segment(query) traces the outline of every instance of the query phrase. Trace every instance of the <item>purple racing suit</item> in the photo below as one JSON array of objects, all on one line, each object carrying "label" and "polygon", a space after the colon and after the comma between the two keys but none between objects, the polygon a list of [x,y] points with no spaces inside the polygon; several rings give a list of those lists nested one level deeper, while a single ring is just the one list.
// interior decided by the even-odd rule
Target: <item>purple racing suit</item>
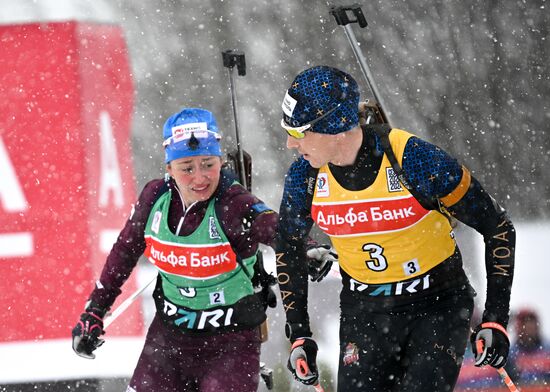
[{"label": "purple racing suit", "polygon": [[[256,391],[259,378],[260,336],[258,327],[265,319],[265,306],[256,294],[244,297],[235,304],[245,310],[237,323],[214,330],[192,333],[166,324],[159,315],[163,312],[158,300],[163,294],[159,277],[154,295],[157,305],[157,312],[147,334],[144,347],[128,389],[130,391]],[[141,193],[133,211],[107,258],[98,283],[89,298],[98,307],[109,309],[121,291],[121,287],[133,270],[146,247],[144,232],[152,207],[161,195],[173,189],[167,220],[168,225],[174,234],[180,225],[179,235],[187,236],[195,231],[204,218],[210,200],[195,203],[185,208],[173,180],[156,179],[147,183]],[[218,188],[212,197],[216,197],[216,214],[222,224],[223,230],[235,253],[242,258],[253,256],[258,250],[258,243],[272,245],[278,218],[277,214],[239,184],[235,182],[232,174],[223,170]]]}]

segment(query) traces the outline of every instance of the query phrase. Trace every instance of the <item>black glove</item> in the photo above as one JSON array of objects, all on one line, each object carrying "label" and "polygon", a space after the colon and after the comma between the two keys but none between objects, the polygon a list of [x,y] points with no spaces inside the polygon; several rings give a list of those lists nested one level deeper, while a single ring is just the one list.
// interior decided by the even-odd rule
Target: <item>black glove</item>
[{"label": "black glove", "polygon": [[473,351],[475,358],[475,366],[479,367],[489,365],[495,368],[502,368],[506,363],[509,351],[510,343],[508,335],[505,328],[501,324],[494,322],[486,322],[477,326],[474,330],[471,336],[471,342]]},{"label": "black glove", "polygon": [[308,246],[306,251],[308,266],[308,272],[313,282],[320,282],[330,271],[333,263],[338,261],[338,255],[332,248],[330,245],[322,244],[313,244],[315,245]]},{"label": "black glove", "polygon": [[257,261],[254,266],[254,275],[252,281],[254,287],[254,291],[258,294],[264,307],[264,311],[268,307],[275,308],[277,304],[277,296],[272,288],[277,285],[277,280],[275,276],[265,270],[262,252],[257,252]]},{"label": "black glove", "polygon": [[266,307],[275,308],[277,304],[277,296],[274,290],[272,285],[268,285],[264,286],[253,287],[257,295],[258,295],[263,306],[264,311],[268,309]]},{"label": "black glove", "polygon": [[274,291],[272,287],[273,286],[268,286],[266,290],[267,291],[266,296],[266,301],[267,305],[271,308],[275,308],[277,304],[277,296]]},{"label": "black glove", "polygon": [[258,281],[257,285],[253,286],[255,291],[259,297],[264,307],[264,311],[268,307],[275,308],[277,304],[277,296],[273,288],[277,283],[276,279],[273,275],[265,273]]},{"label": "black glove", "polygon": [[293,375],[295,379],[306,385],[314,385],[318,383],[319,374],[316,362],[316,358],[318,350],[318,347],[315,341],[311,338],[299,338],[293,343],[288,361],[287,366]]},{"label": "black glove", "polygon": [[72,347],[76,354],[82,357],[90,359],[94,359],[96,355],[92,352],[103,344],[104,340],[99,338],[100,335],[104,334],[103,327],[103,318],[106,312],[106,311],[90,305],[86,308],[86,312],[81,314],[80,319],[72,331]]}]

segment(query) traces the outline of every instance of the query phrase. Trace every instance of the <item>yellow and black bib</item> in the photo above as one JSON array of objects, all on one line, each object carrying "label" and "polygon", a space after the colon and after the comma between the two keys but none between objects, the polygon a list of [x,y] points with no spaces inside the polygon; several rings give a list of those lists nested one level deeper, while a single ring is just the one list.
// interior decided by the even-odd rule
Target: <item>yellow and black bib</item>
[{"label": "yellow and black bib", "polygon": [[[425,273],[452,255],[455,249],[454,234],[447,218],[437,211],[424,209],[406,188],[402,186],[396,176],[386,155],[384,155],[379,173],[373,184],[364,190],[356,191],[347,190],[338,184],[327,164],[319,169],[311,210],[314,221],[330,238],[339,255],[339,263],[341,268],[354,279],[361,282],[375,284],[395,282],[412,278]],[[393,150],[400,166],[407,141],[413,135],[402,130],[394,129],[389,136]]]}]

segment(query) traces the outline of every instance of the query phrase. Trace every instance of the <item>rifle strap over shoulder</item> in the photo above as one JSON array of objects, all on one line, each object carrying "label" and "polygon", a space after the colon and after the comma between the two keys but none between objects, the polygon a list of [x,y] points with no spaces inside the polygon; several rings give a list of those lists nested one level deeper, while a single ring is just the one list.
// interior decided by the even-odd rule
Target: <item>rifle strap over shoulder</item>
[{"label": "rifle strap over shoulder", "polygon": [[393,170],[401,183],[425,209],[440,211],[439,206],[433,200],[426,197],[417,191],[408,181],[405,172],[397,160],[389,139],[389,134],[391,131],[391,127],[387,124],[381,124],[379,125],[370,125],[369,128],[373,129],[380,139],[382,147],[391,165]]},{"label": "rifle strap over shoulder", "polygon": [[310,166],[308,169],[306,180],[307,185],[306,194],[306,204],[305,204],[308,209],[312,208],[311,207],[314,195],[317,176],[319,169]]}]

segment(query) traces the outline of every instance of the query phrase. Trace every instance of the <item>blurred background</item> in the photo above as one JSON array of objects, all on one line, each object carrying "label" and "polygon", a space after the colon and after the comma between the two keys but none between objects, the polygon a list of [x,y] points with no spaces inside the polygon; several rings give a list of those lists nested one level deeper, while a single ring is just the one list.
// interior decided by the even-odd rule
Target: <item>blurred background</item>
[{"label": "blurred background", "polygon": [[[359,3],[370,25],[366,29],[353,28],[385,102],[393,127],[405,129],[435,143],[459,159],[509,213],[519,232],[512,303],[513,311],[527,305],[539,311],[545,337],[550,339],[550,307],[544,300],[550,261],[545,244],[550,237],[550,148],[549,3],[544,0],[521,1],[469,0],[458,2],[385,0]],[[278,211],[285,172],[295,155],[285,148],[286,135],[279,127],[282,97],[295,75],[307,67],[323,64],[338,67],[354,75],[362,89],[363,98],[371,97],[344,32],[329,14],[327,1],[288,1],[204,0],[137,2],[124,0],[17,0],[0,0],[0,25],[70,21],[119,26],[126,41],[134,89],[130,131],[131,155],[124,158],[133,169],[137,193],[147,181],[165,174],[161,132],[164,119],[186,106],[207,108],[216,115],[226,150],[233,150],[235,141],[228,72],[222,65],[221,51],[237,48],[246,54],[246,75],[234,77],[242,145],[253,158],[253,192]],[[98,371],[97,377],[75,369],[53,379],[37,380],[32,377],[33,369],[28,369],[30,382],[10,376],[10,369],[0,368],[0,391],[54,390],[123,390],[141,349],[140,342],[127,352],[113,352],[117,363],[126,362],[126,370],[111,375]],[[311,316],[322,347],[320,357],[328,391],[336,372],[339,280],[337,274],[311,289]],[[280,305],[270,313],[270,341],[263,346],[262,358],[274,371],[277,390],[300,390],[284,368],[289,347],[283,336],[284,315]],[[457,230],[468,273],[478,293],[478,306],[483,306],[484,290],[483,237],[459,224]],[[0,357],[14,365],[6,356],[15,354],[12,346],[0,342]],[[81,307],[96,278],[90,279],[77,302]],[[153,273],[142,262],[137,285]],[[146,321],[153,306],[146,298],[142,303]],[[351,5],[350,1],[331,1],[330,5]],[[11,307],[0,299],[1,308],[7,311]],[[61,325],[69,336],[72,325]],[[4,108],[0,108],[3,117],[12,115]],[[98,354],[97,362],[108,356]],[[85,361],[75,368],[89,366]]]}]

